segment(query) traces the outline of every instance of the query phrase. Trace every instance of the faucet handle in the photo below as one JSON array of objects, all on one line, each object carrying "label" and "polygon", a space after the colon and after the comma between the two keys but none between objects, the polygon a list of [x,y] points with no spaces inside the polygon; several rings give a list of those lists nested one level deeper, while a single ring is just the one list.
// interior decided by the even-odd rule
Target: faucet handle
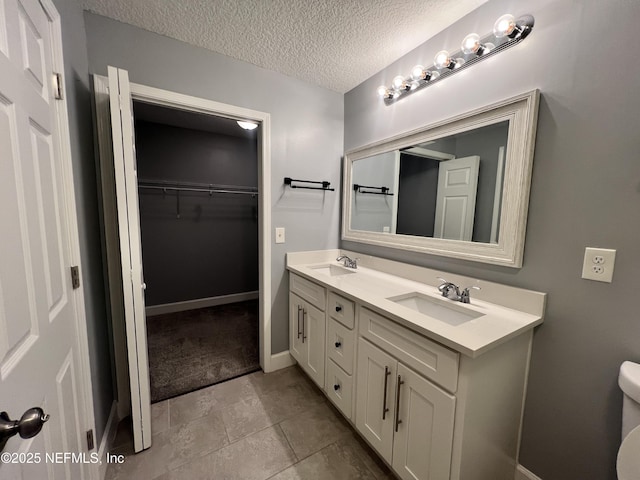
[{"label": "faucet handle", "polygon": [[470,294],[469,289],[481,290],[481,287],[477,286],[468,286],[470,287],[465,287],[460,297],[460,302],[468,304],[469,302],[470,304]]}]

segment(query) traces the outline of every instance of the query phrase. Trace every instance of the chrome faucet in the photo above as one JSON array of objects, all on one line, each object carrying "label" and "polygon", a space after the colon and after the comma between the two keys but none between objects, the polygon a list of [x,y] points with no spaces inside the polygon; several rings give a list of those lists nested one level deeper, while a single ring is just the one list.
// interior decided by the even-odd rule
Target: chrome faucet
[{"label": "chrome faucet", "polygon": [[461,291],[459,287],[455,284],[444,279],[445,278],[437,277],[443,283],[438,286],[438,289],[441,293],[443,297],[466,304],[470,304],[470,289],[481,290],[481,287],[475,286],[466,287]]},{"label": "chrome faucet", "polygon": [[341,262],[339,261],[343,261],[343,265],[348,268],[357,269],[357,264],[358,258],[352,259],[345,255],[343,255],[336,258],[336,261]]}]

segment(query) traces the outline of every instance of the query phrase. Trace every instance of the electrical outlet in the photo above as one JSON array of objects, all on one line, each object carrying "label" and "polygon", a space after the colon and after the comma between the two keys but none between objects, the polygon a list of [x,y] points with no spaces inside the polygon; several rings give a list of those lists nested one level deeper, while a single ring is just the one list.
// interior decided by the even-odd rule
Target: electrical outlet
[{"label": "electrical outlet", "polygon": [[275,242],[276,244],[280,244],[285,243],[285,228],[283,227],[279,227],[275,228]]},{"label": "electrical outlet", "polygon": [[582,274],[582,278],[603,282],[611,283],[613,275],[615,262],[616,250],[587,247],[585,251]]}]

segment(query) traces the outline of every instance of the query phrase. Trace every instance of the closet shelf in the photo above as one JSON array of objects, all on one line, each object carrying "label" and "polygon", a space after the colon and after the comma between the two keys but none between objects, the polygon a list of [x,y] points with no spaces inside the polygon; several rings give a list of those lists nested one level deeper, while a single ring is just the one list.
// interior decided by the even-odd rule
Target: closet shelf
[{"label": "closet shelf", "polygon": [[158,181],[140,180],[138,183],[138,188],[162,190],[165,191],[177,191],[202,192],[211,194],[215,193],[232,194],[242,194],[258,196],[258,187],[232,185],[210,184],[196,183],[176,182]]}]

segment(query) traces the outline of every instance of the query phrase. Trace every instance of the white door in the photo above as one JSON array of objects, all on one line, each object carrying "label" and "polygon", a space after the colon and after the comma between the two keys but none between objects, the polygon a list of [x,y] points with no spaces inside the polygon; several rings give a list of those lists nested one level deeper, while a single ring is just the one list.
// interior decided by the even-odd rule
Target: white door
[{"label": "white door", "polygon": [[368,441],[381,455],[387,462],[391,464],[392,455],[394,428],[393,422],[394,416],[394,394],[396,387],[396,379],[397,361],[387,354],[364,339],[360,339],[358,345],[358,356],[356,380],[356,427]]},{"label": "white door", "polygon": [[457,240],[471,241],[473,232],[480,157],[476,155],[439,162],[439,170],[434,231],[434,237]]},{"label": "white door", "polygon": [[392,466],[403,480],[422,480],[449,479],[454,421],[455,398],[400,363],[398,367],[398,376],[403,383],[397,388],[397,407],[396,416],[398,424],[394,440]]},{"label": "white door", "polygon": [[303,329],[302,336],[307,352],[306,370],[320,388],[324,388],[325,374],[325,313],[310,304],[306,303],[304,307],[303,316]]},{"label": "white door", "polygon": [[[31,453],[32,462],[0,462],[0,477],[4,479],[89,478],[92,467],[79,463],[45,463],[45,452],[87,453],[86,431],[93,428],[93,415],[88,370],[82,292],[73,288],[69,269],[79,257],[73,186],[64,100],[54,100],[53,72],[62,66],[59,17],[52,4],[33,0],[2,0],[0,4],[0,408],[13,420],[18,420],[29,407],[40,407],[51,416],[40,434],[28,440],[16,436],[9,438],[4,453]],[[41,462],[33,461],[36,454],[41,455]]]},{"label": "white door", "polygon": [[133,108],[127,71],[108,66],[109,91],[113,147],[113,159],[116,193],[121,265],[122,271],[124,307],[131,394],[131,406],[134,440],[134,450],[138,452],[151,446],[150,385],[148,361],[144,291],[139,213],[139,209],[133,121]]}]

